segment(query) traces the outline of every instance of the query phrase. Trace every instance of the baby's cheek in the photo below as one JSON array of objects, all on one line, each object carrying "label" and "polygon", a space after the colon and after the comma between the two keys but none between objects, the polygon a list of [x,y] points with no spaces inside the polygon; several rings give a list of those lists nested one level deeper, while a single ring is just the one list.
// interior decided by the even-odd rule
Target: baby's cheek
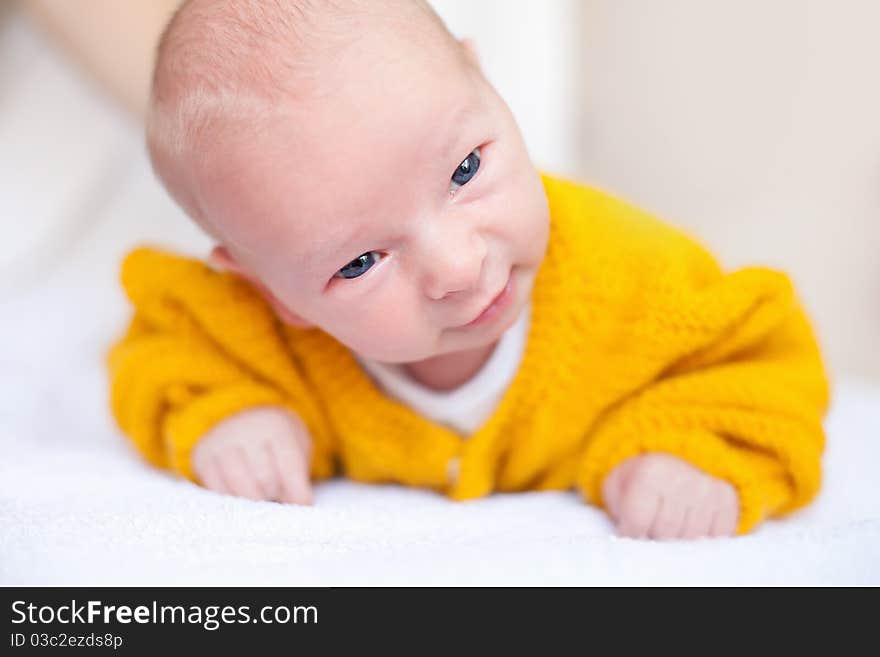
[{"label": "baby's cheek", "polygon": [[424,353],[434,341],[421,317],[422,311],[405,302],[402,298],[399,303],[383,303],[378,301],[368,304],[365,310],[334,319],[334,328],[330,332],[352,350],[366,357],[381,360],[394,361],[423,359],[434,354]]},{"label": "baby's cheek", "polygon": [[501,223],[504,227],[505,233],[513,250],[512,257],[521,264],[535,268],[539,267],[544,257],[549,237],[549,212],[543,186],[533,169],[513,179],[517,182],[506,193],[503,205],[498,208],[498,215],[504,219]]}]

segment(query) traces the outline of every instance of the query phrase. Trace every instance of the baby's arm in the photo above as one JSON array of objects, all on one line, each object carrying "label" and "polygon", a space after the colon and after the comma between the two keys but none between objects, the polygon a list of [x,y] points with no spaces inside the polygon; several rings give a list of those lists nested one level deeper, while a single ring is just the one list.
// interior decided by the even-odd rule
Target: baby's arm
[{"label": "baby's arm", "polygon": [[180,3],[179,0],[152,0],[148,2],[119,3],[114,0],[96,0],[86,3],[67,3],[50,0],[23,0],[23,6],[74,59],[140,118],[146,112],[154,55],[161,32]]},{"label": "baby's arm", "polygon": [[621,535],[634,538],[673,539],[691,539],[732,535],[736,530],[739,508],[736,490],[730,483],[707,474],[680,458],[664,453],[650,453],[629,458],[612,470],[603,483],[602,495],[608,510]]},{"label": "baby's arm", "polygon": [[198,440],[191,454],[192,469],[197,481],[210,490],[256,500],[268,500],[298,504],[312,504],[312,496],[309,473],[311,459],[312,443],[307,427],[297,415],[281,407],[265,406],[245,410],[228,417],[217,424]]},{"label": "baby's arm", "polygon": [[[107,356],[111,410],[120,429],[149,462],[212,488],[244,496],[304,503],[309,502],[309,478],[300,474],[308,464],[311,480],[333,476],[335,463],[332,434],[317,398],[302,375],[271,310],[250,287],[236,277],[212,271],[201,262],[144,247],[129,254],[123,264],[121,280],[136,310],[125,334],[114,343]],[[283,469],[270,472],[269,450]],[[256,477],[261,482],[258,495],[252,484]]]},{"label": "baby's arm", "polygon": [[[707,504],[713,515],[727,515],[730,507],[720,482],[728,482],[736,491],[737,516],[735,533],[745,534],[766,518],[783,515],[808,503],[817,493],[821,480],[820,459],[824,442],[822,418],[828,399],[827,383],[815,343],[802,309],[793,301],[784,305],[758,301],[754,310],[710,346],[681,360],[664,372],[664,377],[638,392],[604,416],[593,432],[581,461],[578,484],[589,500],[607,508],[625,535],[668,536],[676,511],[661,515],[660,502],[681,508],[707,481],[711,481],[706,502],[687,506],[704,518]],[[664,454],[673,455],[688,467],[671,467]],[[711,533],[726,534],[713,523]],[[694,529],[681,528],[679,535]],[[777,318],[770,313],[778,307]],[[635,465],[626,463],[636,457]]]},{"label": "baby's arm", "polygon": [[[822,421],[830,399],[828,382],[815,334],[788,276],[763,267],[746,267],[726,274],[708,250],[686,236],[627,204],[602,197],[599,207],[584,225],[608,245],[608,256],[597,259],[596,270],[583,273],[593,283],[578,323],[591,333],[590,363],[596,377],[606,379],[627,394],[618,397],[588,428],[576,466],[575,483],[587,500],[608,510],[626,535],[675,534],[670,526],[684,506],[703,523],[709,510],[720,516],[730,513],[728,483],[736,492],[736,534],[746,534],[766,519],[783,516],[810,502],[819,490],[824,436]],[[705,484],[707,501],[689,505]],[[679,529],[680,534],[697,533],[696,526]],[[632,389],[627,385],[635,373],[638,384]],[[711,533],[726,533],[713,522]]]}]

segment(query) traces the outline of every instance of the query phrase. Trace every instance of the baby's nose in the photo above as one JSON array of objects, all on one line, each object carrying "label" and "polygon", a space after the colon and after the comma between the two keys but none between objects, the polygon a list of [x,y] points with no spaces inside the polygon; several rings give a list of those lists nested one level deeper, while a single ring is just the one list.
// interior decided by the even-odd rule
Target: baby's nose
[{"label": "baby's nose", "polygon": [[487,251],[485,240],[473,231],[467,237],[456,242],[435,244],[424,258],[426,271],[425,282],[426,294],[432,298],[439,300],[453,293],[466,291],[478,288]]}]

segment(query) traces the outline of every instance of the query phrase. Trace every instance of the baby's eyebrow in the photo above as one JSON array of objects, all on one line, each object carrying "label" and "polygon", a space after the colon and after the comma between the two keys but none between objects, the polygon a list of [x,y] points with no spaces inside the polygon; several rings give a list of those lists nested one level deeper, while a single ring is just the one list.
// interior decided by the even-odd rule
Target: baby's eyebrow
[{"label": "baby's eyebrow", "polygon": [[[320,253],[317,257],[317,262],[322,263],[329,262],[338,258],[346,257],[342,255],[348,251],[351,244],[357,240],[362,240],[364,237],[363,231],[357,229],[350,231],[350,234],[341,241],[335,241]],[[341,262],[341,266],[345,264]]]},{"label": "baby's eyebrow", "polygon": [[[454,150],[464,138],[463,131],[458,128],[464,121],[474,116],[478,113],[472,102],[467,102],[459,105],[450,113],[450,117],[446,131],[450,136],[439,153],[438,155],[443,159],[451,158]],[[463,153],[462,159],[467,156],[467,153]]]},{"label": "baby's eyebrow", "polygon": [[[329,264],[336,264],[335,259],[345,257],[340,255],[348,251],[350,245],[357,240],[363,239],[363,232],[356,227],[340,241],[335,239],[331,240],[329,239],[321,240],[321,245],[308,250],[299,257],[300,261],[305,263],[306,268],[310,270],[314,270],[319,276],[323,276],[325,272],[323,270]],[[339,266],[343,266],[346,263],[340,263]]]}]

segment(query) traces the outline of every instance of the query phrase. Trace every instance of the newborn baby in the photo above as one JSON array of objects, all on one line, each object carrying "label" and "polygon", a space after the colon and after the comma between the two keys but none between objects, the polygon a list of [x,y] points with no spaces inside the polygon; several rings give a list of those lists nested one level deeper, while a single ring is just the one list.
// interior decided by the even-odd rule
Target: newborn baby
[{"label": "newborn baby", "polygon": [[591,502],[606,509],[623,536],[665,539],[731,535],[807,503],[817,492],[828,386],[812,332],[785,275],[755,267],[724,275],[707,251],[679,232],[607,194],[536,172],[508,107],[485,78],[471,44],[455,40],[426,2],[404,0],[191,1],[178,10],[159,45],[147,142],[156,172],[177,202],[217,243],[208,264],[153,248],[137,248],[123,263],[122,282],[136,310],[131,326],[109,355],[113,415],[147,459],[221,493],[298,504],[312,503],[312,481],[341,472],[356,480],[428,487],[460,500],[493,492],[576,488]]}]

